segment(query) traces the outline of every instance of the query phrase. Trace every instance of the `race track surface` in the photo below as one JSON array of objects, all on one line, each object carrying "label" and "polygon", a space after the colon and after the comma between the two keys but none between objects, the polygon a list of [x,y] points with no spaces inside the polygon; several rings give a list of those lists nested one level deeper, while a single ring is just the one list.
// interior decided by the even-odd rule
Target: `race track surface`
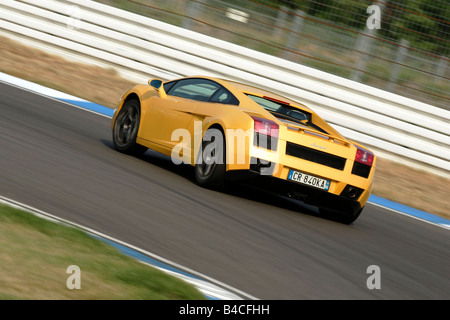
[{"label": "race track surface", "polygon": [[[314,209],[290,200],[241,187],[231,192],[222,193],[204,189],[194,184],[193,167],[174,165],[169,158],[150,151],[140,159],[124,155],[113,150],[109,118],[82,110],[61,102],[0,83],[0,195],[13,199],[106,234],[190,268],[261,299],[450,299],[450,234],[448,230],[377,207],[369,204],[356,222],[349,226],[317,217]],[[366,273],[370,265],[379,266],[381,273],[381,289],[368,289],[366,283],[371,274]]]}]

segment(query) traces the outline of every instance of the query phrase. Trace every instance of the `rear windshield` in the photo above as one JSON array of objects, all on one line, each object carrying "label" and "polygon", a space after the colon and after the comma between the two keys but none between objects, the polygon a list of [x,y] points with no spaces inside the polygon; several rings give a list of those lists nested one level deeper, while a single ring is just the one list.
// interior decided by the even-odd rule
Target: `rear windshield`
[{"label": "rear windshield", "polygon": [[246,95],[253,100],[265,109],[270,112],[276,117],[285,120],[295,123],[305,125],[327,134],[327,132],[315,124],[311,121],[312,117],[311,113],[303,110],[298,109],[280,101],[266,97],[261,97],[249,94]]},{"label": "rear windshield", "polygon": [[303,123],[309,122],[311,119],[311,114],[302,110],[295,108],[281,102],[267,98],[251,95],[247,96],[256,102],[265,109],[273,113],[276,117],[278,113],[278,115],[283,116],[283,115],[288,117],[292,120],[296,120]]}]

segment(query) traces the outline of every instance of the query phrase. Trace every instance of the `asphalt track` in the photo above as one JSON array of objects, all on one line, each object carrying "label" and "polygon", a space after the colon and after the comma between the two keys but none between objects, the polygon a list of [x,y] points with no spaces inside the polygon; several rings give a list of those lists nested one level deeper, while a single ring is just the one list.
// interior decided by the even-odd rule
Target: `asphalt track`
[{"label": "asphalt track", "polygon": [[[169,158],[149,151],[140,159],[117,153],[112,147],[109,119],[30,92],[0,83],[0,195],[19,201],[116,238],[185,266],[262,299],[450,299],[450,231],[370,204],[356,222],[349,226],[317,217],[314,209],[293,201],[241,187],[225,193],[202,189],[195,184],[192,167],[174,165]],[[366,284],[371,274],[366,271],[370,265],[379,266],[381,274],[381,288],[370,290]]]}]

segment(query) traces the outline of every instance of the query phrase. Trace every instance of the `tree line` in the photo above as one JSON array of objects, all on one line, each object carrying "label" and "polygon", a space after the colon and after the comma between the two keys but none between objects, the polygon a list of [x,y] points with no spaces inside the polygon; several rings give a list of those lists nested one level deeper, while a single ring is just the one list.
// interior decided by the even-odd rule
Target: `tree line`
[{"label": "tree line", "polygon": [[366,0],[257,0],[258,3],[280,7],[287,7],[293,10],[301,10],[309,16],[332,21],[338,25],[363,30],[369,15],[366,11],[369,5],[379,5],[382,10],[381,19],[381,29],[377,31],[379,36],[395,41],[406,39],[415,48],[432,52],[441,55],[448,55],[450,50],[450,8],[448,0],[382,0],[378,1]]}]

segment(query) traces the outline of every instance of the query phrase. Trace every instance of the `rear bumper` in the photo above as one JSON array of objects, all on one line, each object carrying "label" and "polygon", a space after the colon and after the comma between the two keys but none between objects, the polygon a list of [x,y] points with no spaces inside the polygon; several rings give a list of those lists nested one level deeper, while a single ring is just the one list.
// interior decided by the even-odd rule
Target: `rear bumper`
[{"label": "rear bumper", "polygon": [[339,212],[346,215],[354,215],[362,209],[362,205],[358,200],[350,199],[347,193],[343,192],[339,195],[313,187],[312,187],[288,180],[269,175],[262,175],[258,172],[251,170],[235,170],[227,172],[227,178],[228,180],[250,185],[257,188],[277,194],[299,200],[307,204],[315,206],[319,208]]}]

